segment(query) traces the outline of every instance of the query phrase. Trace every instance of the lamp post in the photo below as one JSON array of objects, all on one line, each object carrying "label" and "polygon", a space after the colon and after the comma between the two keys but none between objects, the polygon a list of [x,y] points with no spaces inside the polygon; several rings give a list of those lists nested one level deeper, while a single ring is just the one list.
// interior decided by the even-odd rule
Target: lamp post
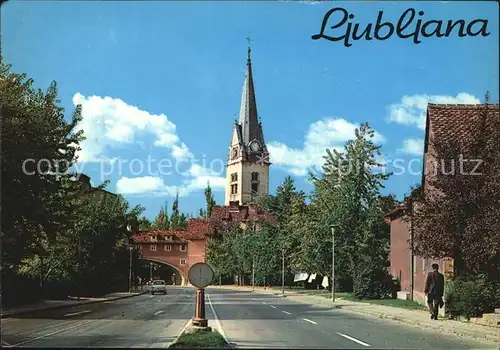
[{"label": "lamp post", "polygon": [[284,294],[285,274],[285,251],[286,250],[282,249],[282,294]]},{"label": "lamp post", "polygon": [[331,289],[332,287],[331,295],[332,301],[334,304],[335,300],[335,225],[331,225],[332,241],[332,284]]},{"label": "lamp post", "polygon": [[254,257],[252,260],[252,291],[256,290],[255,289],[255,270]]},{"label": "lamp post", "polygon": [[133,292],[132,291],[132,253],[133,249],[134,249],[132,245],[129,245],[129,293]]}]

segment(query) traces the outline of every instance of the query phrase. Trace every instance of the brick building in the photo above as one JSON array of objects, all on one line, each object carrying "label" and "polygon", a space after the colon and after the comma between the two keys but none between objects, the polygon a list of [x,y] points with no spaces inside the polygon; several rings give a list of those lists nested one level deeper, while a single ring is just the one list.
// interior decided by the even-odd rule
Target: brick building
[{"label": "brick building", "polygon": [[[428,198],[438,194],[437,189],[431,187],[429,183],[432,176],[438,176],[436,152],[432,148],[432,142],[435,138],[453,140],[460,143],[465,155],[471,139],[467,135],[473,135],[472,128],[477,127],[477,123],[482,112],[486,111],[486,124],[498,127],[500,123],[499,105],[447,105],[429,104],[427,110],[426,128],[424,144],[423,166],[421,185],[422,194]],[[437,263],[442,271],[448,279],[453,273],[453,259],[434,260],[421,258],[412,254],[411,245],[411,220],[408,219],[411,214],[408,209],[408,197],[404,203],[395,207],[385,218],[390,225],[390,273],[401,281],[401,291],[398,297],[405,298],[412,298],[416,301],[424,303],[424,295],[425,279],[433,263]],[[418,206],[418,201],[413,205]],[[492,139],[493,143],[498,142]]]}]

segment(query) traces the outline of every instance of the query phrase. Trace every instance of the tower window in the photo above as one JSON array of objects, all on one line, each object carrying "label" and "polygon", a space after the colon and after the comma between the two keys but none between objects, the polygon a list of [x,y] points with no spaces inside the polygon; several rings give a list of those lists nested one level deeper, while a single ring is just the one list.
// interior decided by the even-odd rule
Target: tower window
[{"label": "tower window", "polygon": [[231,187],[231,194],[237,194],[238,192],[238,185],[236,184],[232,184]]},{"label": "tower window", "polygon": [[251,177],[251,181],[259,181],[259,173],[257,172],[252,172]]},{"label": "tower window", "polygon": [[257,183],[252,183],[251,186],[252,194],[257,194],[258,192],[258,188],[259,184]]},{"label": "tower window", "polygon": [[232,173],[231,176],[231,182],[237,182],[238,180],[238,174],[236,173]]}]

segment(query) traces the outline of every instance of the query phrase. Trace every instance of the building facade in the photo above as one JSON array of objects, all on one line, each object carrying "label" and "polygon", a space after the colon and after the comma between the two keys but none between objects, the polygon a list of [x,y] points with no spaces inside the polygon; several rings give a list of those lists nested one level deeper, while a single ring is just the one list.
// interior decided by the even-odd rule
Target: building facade
[{"label": "building facade", "polygon": [[242,94],[239,119],[234,121],[231,142],[229,148],[229,153],[226,168],[226,185],[225,204],[226,206],[233,202],[237,202],[241,205],[245,205],[251,203],[255,203],[260,196],[269,194],[269,168],[270,164],[269,153],[266,146],[263,134],[262,125],[258,117],[254,84],[252,72],[251,57],[251,49],[248,47],[247,69]]},{"label": "building facade", "polygon": [[[500,125],[499,105],[467,105],[429,104],[427,108],[426,129],[425,134],[422,177],[421,184],[422,193],[426,198],[431,199],[446,194],[431,186],[431,180],[440,175],[439,167],[436,150],[433,149],[433,141],[436,140],[460,143],[464,155],[467,155],[472,140],[470,135],[474,135],[473,128],[477,127],[478,123],[482,115],[486,115],[486,125]],[[399,294],[401,298],[409,298],[413,295],[413,300],[424,303],[425,299],[424,294],[426,274],[431,271],[431,265],[436,262],[447,279],[454,274],[454,265],[452,259],[435,260],[422,258],[413,254],[411,241],[412,235],[411,217],[412,213],[408,210],[407,201],[395,208],[384,217],[390,225],[390,273],[401,281],[401,290]],[[486,145],[499,145],[494,133],[486,134]],[[418,200],[413,204],[418,212]],[[445,312],[443,307],[440,312]]]}]

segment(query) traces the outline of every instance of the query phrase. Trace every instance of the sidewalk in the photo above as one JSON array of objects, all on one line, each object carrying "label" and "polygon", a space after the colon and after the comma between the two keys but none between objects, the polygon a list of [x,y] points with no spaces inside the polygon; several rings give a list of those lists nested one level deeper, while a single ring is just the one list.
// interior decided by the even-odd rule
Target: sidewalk
[{"label": "sidewalk", "polygon": [[[408,324],[439,332],[448,333],[482,340],[486,339],[500,345],[500,326],[496,327],[476,324],[464,321],[441,319],[437,321],[430,319],[430,315],[427,311],[413,310],[389,306],[359,302],[341,299],[336,299],[334,307],[331,300],[322,296],[307,295],[293,290],[286,290],[282,295],[281,290],[271,289],[264,290],[264,287],[255,287],[255,292],[269,294],[279,297],[285,297],[294,301],[325,307],[332,307],[348,311],[380,318],[389,319],[396,322]],[[252,291],[252,286],[212,286],[209,288],[222,288],[246,291]]]},{"label": "sidewalk", "polygon": [[31,304],[10,308],[2,308],[1,313],[1,318],[13,317],[37,311],[64,308],[79,305],[89,304],[102,302],[123,299],[132,297],[143,294],[148,293],[148,290],[144,290],[130,293],[126,292],[111,293],[99,298],[81,297],[79,300],[75,297],[70,297],[66,300],[46,300]]}]

